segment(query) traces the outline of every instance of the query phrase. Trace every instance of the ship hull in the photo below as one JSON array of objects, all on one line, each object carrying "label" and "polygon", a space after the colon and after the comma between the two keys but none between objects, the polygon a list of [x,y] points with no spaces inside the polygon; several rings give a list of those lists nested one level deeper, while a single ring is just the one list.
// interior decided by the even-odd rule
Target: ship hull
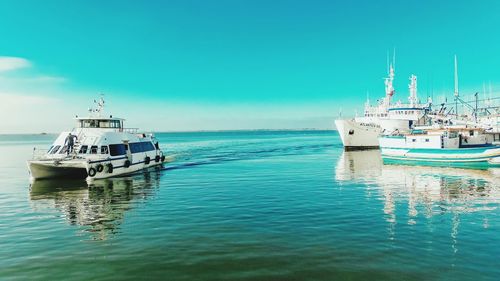
[{"label": "ship hull", "polygon": [[375,149],[379,148],[379,143],[378,138],[381,133],[381,129],[378,125],[371,123],[367,123],[357,122],[354,120],[335,120],[335,124],[345,150],[347,151]]}]

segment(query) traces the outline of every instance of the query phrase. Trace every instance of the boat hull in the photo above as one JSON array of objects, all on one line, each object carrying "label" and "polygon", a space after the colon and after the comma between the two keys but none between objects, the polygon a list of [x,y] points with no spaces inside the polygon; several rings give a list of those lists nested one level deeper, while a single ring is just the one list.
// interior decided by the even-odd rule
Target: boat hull
[{"label": "boat hull", "polygon": [[500,167],[500,146],[489,146],[487,147],[449,149],[434,149],[404,148],[381,148],[381,153],[384,163],[392,163],[403,162],[412,163],[417,165],[424,164],[429,164],[441,166],[477,167]]},{"label": "boat hull", "polygon": [[[32,180],[43,179],[72,178],[70,179],[85,179],[88,181],[126,175],[129,174],[153,167],[161,167],[164,163],[173,161],[173,157],[166,157],[156,162],[154,158],[147,164],[142,160],[135,162],[130,161],[127,166],[126,162],[129,158],[123,157],[116,159],[112,159],[101,161],[88,161],[84,159],[75,159],[58,161],[48,160],[36,160],[28,161],[28,166],[31,177]],[[108,166],[110,164],[114,167],[110,170]]]},{"label": "boat hull", "polygon": [[28,161],[28,166],[30,173],[32,179],[40,179],[63,178],[84,179],[88,176],[86,167],[77,165],[66,165],[62,166],[53,161]]},{"label": "boat hull", "polygon": [[342,120],[338,119],[340,120],[335,120],[335,124],[338,132],[340,136],[341,140],[346,151],[359,150],[375,149],[379,148],[379,143],[378,138],[382,131],[379,125],[368,123],[357,122],[354,120]]}]

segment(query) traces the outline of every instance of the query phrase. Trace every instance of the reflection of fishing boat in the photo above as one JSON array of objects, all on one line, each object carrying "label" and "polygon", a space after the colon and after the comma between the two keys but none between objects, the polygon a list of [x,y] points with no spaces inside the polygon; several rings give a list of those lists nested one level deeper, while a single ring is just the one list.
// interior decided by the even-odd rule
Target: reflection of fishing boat
[{"label": "reflection of fishing boat", "polygon": [[102,116],[105,100],[101,99],[98,104],[98,108],[91,110],[91,117],[76,118],[77,126],[70,132],[62,132],[54,142],[48,151],[43,151],[40,155],[36,149],[32,160],[27,162],[32,179],[61,178],[99,179],[128,174],[154,166],[160,166],[166,159],[159,147],[158,142],[152,134],[138,134],[136,129],[127,129],[123,127],[124,119],[119,118]]},{"label": "reflection of fishing boat", "polygon": [[[431,169],[423,166],[401,165],[388,165],[382,164],[381,156],[379,151],[358,151],[354,152],[344,152],[337,163],[335,171],[335,178],[340,181],[358,181],[368,184],[375,184],[381,188],[385,202],[384,211],[390,214],[395,207],[395,201],[398,197],[410,200],[409,207],[413,208],[419,203],[426,205],[430,211],[434,204],[439,204],[441,209],[448,209],[468,211],[474,211],[483,210],[486,203],[500,203],[500,183],[498,179],[500,168],[490,168],[485,170],[452,168],[448,167],[435,167]],[[446,204],[451,202],[455,204]]]},{"label": "reflection of fishing boat", "polygon": [[[335,174],[336,179],[341,182],[359,182],[368,185],[365,189],[367,197],[380,202],[380,208],[383,218],[387,223],[387,232],[389,239],[394,239],[402,230],[407,231],[404,225],[426,224],[433,229],[437,221],[441,225],[443,218],[450,217],[451,231],[450,230],[451,246],[456,252],[459,245],[457,241],[460,227],[462,214],[477,213],[478,220],[473,223],[480,223],[484,229],[489,227],[490,216],[494,216],[500,202],[500,182],[498,178],[500,174],[500,168],[491,168],[483,170],[473,169],[464,169],[445,167],[435,167],[429,170],[429,167],[408,165],[384,165],[379,151],[355,151],[343,153],[336,165]],[[440,220],[432,220],[433,216],[439,216]]]},{"label": "reflection of fishing boat", "polygon": [[[382,157],[385,162],[403,161],[412,162],[416,164],[432,164],[448,166],[481,167],[500,166],[500,146],[495,146],[491,144],[490,136],[484,134],[483,129],[443,128],[445,129],[425,130],[412,131],[412,133],[387,136],[381,136],[379,139]],[[467,130],[467,135],[464,134],[463,130]]]},{"label": "reflection of fishing boat", "polygon": [[160,172],[153,171],[131,177],[111,178],[93,182],[90,187],[85,180],[44,179],[35,181],[31,184],[30,193],[31,204],[34,209],[47,208],[53,208],[61,212],[63,217],[69,224],[83,226],[85,230],[92,233],[92,238],[101,240],[105,239],[111,234],[116,233],[125,215],[126,211],[134,207],[135,201],[142,201],[151,196],[159,185],[159,180]]}]

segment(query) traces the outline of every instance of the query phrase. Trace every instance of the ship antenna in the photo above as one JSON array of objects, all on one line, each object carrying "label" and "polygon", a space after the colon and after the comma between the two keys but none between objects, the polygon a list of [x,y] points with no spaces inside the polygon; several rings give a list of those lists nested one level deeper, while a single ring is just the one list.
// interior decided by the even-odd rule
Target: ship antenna
[{"label": "ship antenna", "polygon": [[387,72],[389,75],[390,71],[390,62],[389,55],[389,51],[387,51]]},{"label": "ship antenna", "polygon": [[455,105],[455,109],[457,117],[458,117],[458,100],[459,96],[458,79],[458,70],[457,61],[457,57],[455,54],[454,59],[454,87]]},{"label": "ship antenna", "polygon": [[392,61],[394,72],[396,68],[395,66],[397,65],[395,64],[396,58],[396,49],[394,46],[393,53],[393,63]]}]

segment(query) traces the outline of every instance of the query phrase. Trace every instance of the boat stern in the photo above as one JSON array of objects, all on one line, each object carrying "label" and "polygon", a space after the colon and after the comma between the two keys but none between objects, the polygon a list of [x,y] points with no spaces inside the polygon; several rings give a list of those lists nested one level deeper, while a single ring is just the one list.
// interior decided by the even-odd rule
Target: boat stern
[{"label": "boat stern", "polygon": [[59,178],[85,179],[87,175],[86,161],[71,161],[49,160],[31,160],[27,162],[27,163],[31,179],[34,180],[38,179]]}]

